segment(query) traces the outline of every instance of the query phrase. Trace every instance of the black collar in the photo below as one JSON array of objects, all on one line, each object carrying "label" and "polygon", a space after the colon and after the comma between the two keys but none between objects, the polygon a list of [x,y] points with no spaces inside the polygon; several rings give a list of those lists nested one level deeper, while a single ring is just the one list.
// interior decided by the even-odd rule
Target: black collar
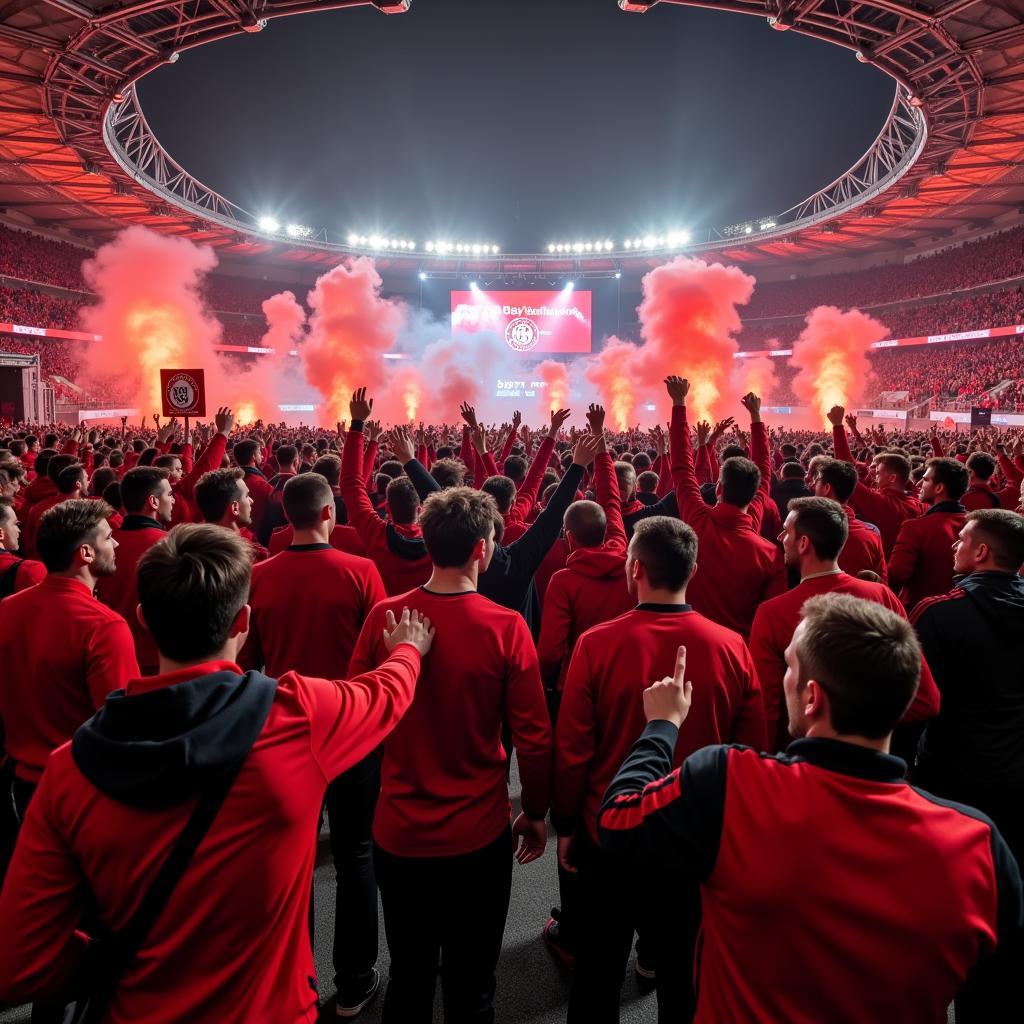
[{"label": "black collar", "polygon": [[959,501],[948,500],[936,503],[924,514],[929,516],[933,513],[966,513],[966,507]]},{"label": "black collar", "polygon": [[692,606],[689,604],[667,604],[648,602],[641,602],[633,610],[660,613],[682,613],[692,611]]},{"label": "black collar", "polygon": [[879,782],[899,783],[903,781],[908,767],[902,759],[854,744],[832,739],[818,738],[803,738],[790,743],[786,751],[787,756],[793,756],[826,770]]},{"label": "black collar", "polygon": [[259,467],[251,466],[242,467],[244,475],[256,475],[264,479],[266,479],[265,475]]},{"label": "black collar", "polygon": [[426,585],[421,585],[418,589],[429,595],[441,598],[447,598],[460,597],[479,593],[478,589],[459,592],[455,592],[443,593],[430,590]]},{"label": "black collar", "polygon": [[330,550],[332,546],[328,543],[312,543],[314,544],[296,545],[290,545],[286,550],[290,552],[304,552]]},{"label": "black collar", "polygon": [[155,519],[138,514],[129,514],[124,517],[121,527],[122,530],[133,531],[147,529],[156,529],[164,531],[164,525]]}]

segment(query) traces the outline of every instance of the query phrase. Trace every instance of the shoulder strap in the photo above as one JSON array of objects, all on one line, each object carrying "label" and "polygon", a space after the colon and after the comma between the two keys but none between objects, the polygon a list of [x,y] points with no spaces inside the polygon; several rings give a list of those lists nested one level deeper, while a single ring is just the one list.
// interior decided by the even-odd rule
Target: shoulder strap
[{"label": "shoulder strap", "polygon": [[99,938],[93,968],[97,968],[92,979],[88,1009],[80,1019],[86,1021],[98,1020],[114,991],[119,980],[134,958],[165,907],[199,846],[207,834],[245,761],[245,756],[220,776],[200,797],[187,822],[139,906],[125,927],[115,934],[109,934]]},{"label": "shoulder strap", "polygon": [[11,595],[15,592],[17,575],[18,570],[25,560],[22,558],[16,558],[12,563],[0,576],[0,598],[6,597]]}]

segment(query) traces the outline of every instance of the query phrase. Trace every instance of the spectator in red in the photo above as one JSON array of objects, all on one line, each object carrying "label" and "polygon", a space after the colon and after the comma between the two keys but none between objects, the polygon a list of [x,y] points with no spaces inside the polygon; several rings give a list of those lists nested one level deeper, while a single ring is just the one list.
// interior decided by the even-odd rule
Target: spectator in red
[{"label": "spectator in red", "polygon": [[[6,1002],[54,991],[83,968],[85,947],[80,929],[89,899],[105,925],[122,935],[186,827],[200,839],[172,884],[164,912],[137,938],[137,949],[103,1007],[109,1019],[159,1022],[250,1017],[253,1006],[266,1021],[296,1021],[317,1016],[317,998],[308,926],[309,882],[314,866],[318,815],[328,782],[368,755],[397,723],[411,702],[421,658],[430,648],[431,632],[408,610],[382,628],[380,640],[388,655],[376,671],[349,681],[309,678],[290,671],[277,680],[240,671],[234,661],[248,631],[249,548],[231,532],[204,525],[183,525],[151,549],[138,566],[141,613],[160,650],[160,675],[145,679],[131,678],[51,761],[27,818],[0,901],[0,999]],[[205,821],[189,817],[201,806]]]},{"label": "spectator in red", "polygon": [[46,575],[45,566],[40,562],[18,556],[20,540],[20,529],[13,501],[10,497],[0,495],[0,600],[22,590],[40,583]]},{"label": "spectator in red", "polygon": [[254,563],[262,562],[269,557],[269,552],[256,539],[251,532],[253,504],[245,479],[245,474],[239,467],[212,470],[200,477],[194,488],[194,500],[203,521],[227,529],[240,535],[249,543],[252,549]]}]

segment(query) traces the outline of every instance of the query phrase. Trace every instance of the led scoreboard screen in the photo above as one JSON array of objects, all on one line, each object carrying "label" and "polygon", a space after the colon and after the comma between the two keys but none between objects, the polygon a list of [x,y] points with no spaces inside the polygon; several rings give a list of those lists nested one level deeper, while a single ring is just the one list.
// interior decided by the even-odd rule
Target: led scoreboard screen
[{"label": "led scoreboard screen", "polygon": [[451,291],[451,319],[453,332],[492,332],[502,339],[510,351],[524,355],[559,353],[590,353],[592,349],[592,293],[568,288],[558,291],[485,291],[475,287],[469,291]]}]

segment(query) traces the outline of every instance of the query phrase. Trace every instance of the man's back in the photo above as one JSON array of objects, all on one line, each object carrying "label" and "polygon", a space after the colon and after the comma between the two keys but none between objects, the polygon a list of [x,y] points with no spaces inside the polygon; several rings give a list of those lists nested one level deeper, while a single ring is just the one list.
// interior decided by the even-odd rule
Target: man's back
[{"label": "man's back", "polygon": [[403,856],[446,856],[469,852],[493,842],[508,823],[507,759],[500,740],[503,718],[510,724],[523,785],[523,800],[546,812],[550,778],[550,727],[533,645],[527,626],[519,614],[499,606],[474,591],[439,595],[422,588],[387,599],[374,607],[364,625],[350,668],[354,674],[379,663],[385,654],[381,637],[387,609],[399,617],[404,606],[422,612],[437,629],[434,645],[424,665],[412,707],[385,744],[380,795],[374,826],[374,838],[386,851]]},{"label": "man's back", "polygon": [[[707,747],[691,757],[682,768],[642,793],[610,794],[601,816],[603,845],[625,851],[654,825],[679,839],[665,854],[672,866],[702,881],[703,928],[696,1021],[859,1024],[890,1019],[905,1024],[931,1024],[942,1019],[971,969],[1020,925],[1020,875],[1005,844],[988,820],[971,809],[947,804],[902,782],[904,762],[874,750],[826,738],[794,742],[787,754],[770,757],[745,747]],[[651,722],[642,742],[658,749],[656,771],[669,764],[676,729],[668,722]]]},{"label": "man's back", "polygon": [[561,688],[576,641],[588,629],[621,615],[633,607],[635,601],[628,589],[625,574],[625,551],[620,547],[608,548],[602,545],[594,548],[578,548],[568,556],[566,568],[555,573],[548,584],[538,646],[542,676],[547,686],[556,683]]},{"label": "man's back", "polygon": [[887,564],[880,533],[877,528],[858,518],[850,506],[843,506],[847,515],[849,534],[838,559],[839,567],[852,576],[856,576],[863,571],[875,572],[883,584],[888,582]]},{"label": "man's back", "polygon": [[943,697],[939,716],[929,725],[921,745],[919,768],[925,779],[941,780],[944,793],[950,786],[989,793],[1024,790],[1024,577],[1006,572],[976,572],[964,578],[949,594],[923,601],[911,616]]},{"label": "man's back", "polygon": [[269,675],[276,676],[290,670],[330,679],[345,675],[361,626],[371,608],[385,596],[379,572],[369,559],[346,555],[327,544],[294,546],[253,567],[249,602],[252,609],[250,636],[254,654],[261,653]]},{"label": "man's back", "polygon": [[720,504],[712,508],[705,523],[694,527],[699,537],[697,568],[687,590],[688,598],[696,610],[718,623],[748,638],[757,607],[762,601],[786,591],[785,568],[779,548],[756,533],[751,518],[735,506]]},{"label": "man's back", "polygon": [[[203,771],[221,770],[248,749],[243,767],[209,831],[119,987],[105,1020],[154,1024],[190,1021],[294,1023],[315,1019],[318,1001],[308,925],[309,882],[315,862],[317,822],[327,783],[373,750],[410,701],[420,657],[410,645],[400,645],[391,661],[371,677],[338,683],[286,674],[267,697],[256,693],[271,682],[257,675],[255,687],[240,682],[237,666],[219,661],[129,684],[127,693],[103,709],[119,723],[97,744],[80,735],[55,753],[30,808],[0,906],[0,921],[6,926],[22,912],[17,900],[48,900],[53,918],[16,949],[0,948],[0,997],[5,1000],[44,985],[80,918],[86,885],[96,900],[102,922],[116,932],[126,924],[188,819]],[[251,750],[239,740],[255,731]]]},{"label": "man's back", "polygon": [[579,640],[568,673],[556,730],[553,814],[576,815],[582,809],[586,826],[596,840],[596,816],[604,792],[644,727],[642,692],[651,680],[672,672],[680,645],[687,647],[687,663],[695,678],[708,683],[696,690],[691,712],[680,733],[676,749],[676,764],[705,744],[739,742],[761,747],[765,740],[764,706],[751,655],[740,636],[700,615],[688,605],[667,606],[639,605],[636,609],[587,631]]},{"label": "man's back", "polygon": [[123,618],[96,600],[84,583],[49,574],[41,583],[5,599],[0,610],[0,709],[6,730],[8,751],[16,761],[18,776],[29,782],[38,782],[50,752],[67,741],[78,727],[102,704],[107,693],[121,686],[138,671],[131,634]]}]

